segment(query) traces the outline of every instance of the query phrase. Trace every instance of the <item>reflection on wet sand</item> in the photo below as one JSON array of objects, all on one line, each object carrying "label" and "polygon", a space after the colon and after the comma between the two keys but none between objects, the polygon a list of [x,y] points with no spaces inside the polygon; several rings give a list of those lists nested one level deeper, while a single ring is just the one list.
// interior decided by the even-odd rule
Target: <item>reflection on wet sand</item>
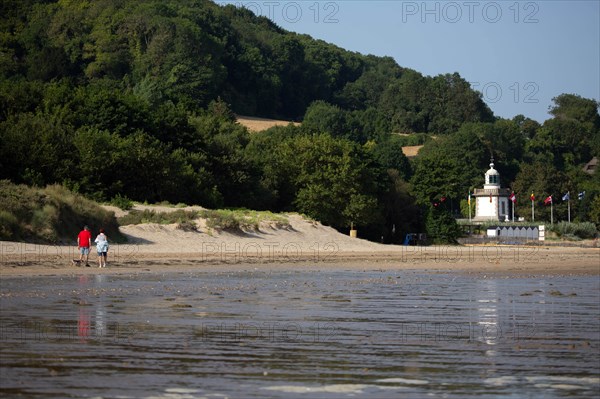
[{"label": "reflection on wet sand", "polygon": [[162,397],[166,398],[239,397],[273,398],[406,397],[563,397],[595,397],[600,385],[599,338],[600,289],[597,276],[530,278],[486,278],[412,271],[247,271],[200,273],[60,276],[32,278],[11,278],[3,280],[0,295],[0,393],[6,396],[39,397]]}]

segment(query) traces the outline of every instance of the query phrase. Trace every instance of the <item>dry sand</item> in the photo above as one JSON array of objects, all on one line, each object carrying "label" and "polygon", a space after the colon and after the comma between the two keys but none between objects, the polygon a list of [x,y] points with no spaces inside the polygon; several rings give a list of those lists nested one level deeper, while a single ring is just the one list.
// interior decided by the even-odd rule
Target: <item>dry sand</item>
[{"label": "dry sand", "polygon": [[274,126],[286,126],[289,124],[293,124],[299,127],[300,123],[296,122],[263,118],[246,116],[237,115],[236,118],[238,123],[242,124],[244,126],[251,132],[258,132],[266,130]]},{"label": "dry sand", "polygon": [[402,147],[402,150],[405,156],[410,158],[415,157],[419,154],[418,153],[423,146],[424,145],[417,145],[415,146],[406,146]]},{"label": "dry sand", "polygon": [[[258,231],[234,232],[209,230],[200,222],[198,232],[188,232],[177,229],[176,225],[147,224],[123,226],[121,230],[129,239],[128,244],[115,244],[110,247],[108,268],[97,269],[94,247],[90,258],[92,267],[75,267],[71,261],[78,258],[77,246],[57,246],[10,242],[0,242],[0,276],[39,275],[66,275],[76,273],[141,273],[255,269],[267,270],[330,269],[374,270],[413,269],[435,272],[458,271],[472,273],[518,276],[586,274],[600,276],[600,249],[597,242],[591,243],[596,247],[524,246],[449,246],[411,247],[384,245],[344,235],[329,227],[307,220],[296,214],[289,214],[290,226],[284,229],[264,222]],[[159,212],[183,208],[151,207]],[[138,204],[137,209],[145,208]]]}]

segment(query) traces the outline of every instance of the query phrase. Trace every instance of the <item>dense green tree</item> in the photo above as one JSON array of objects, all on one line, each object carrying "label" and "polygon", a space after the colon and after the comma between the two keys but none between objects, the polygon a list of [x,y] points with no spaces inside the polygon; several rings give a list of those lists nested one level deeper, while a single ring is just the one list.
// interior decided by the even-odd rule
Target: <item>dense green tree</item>
[{"label": "dense green tree", "polygon": [[411,180],[414,194],[418,203],[423,205],[434,203],[442,197],[449,198],[451,212],[458,212],[460,200],[464,198],[473,187],[480,187],[483,183],[483,174],[489,164],[491,152],[481,138],[479,128],[486,129],[487,125],[471,124],[465,126],[458,132],[453,135],[430,142],[421,150],[415,162],[414,173]]},{"label": "dense green tree", "polygon": [[581,166],[590,160],[592,156],[600,154],[600,115],[598,111],[598,102],[578,96],[569,94],[563,94],[553,99],[554,105],[550,107],[550,113],[555,117],[543,123],[542,127],[538,129],[534,138],[528,144],[527,150],[531,153],[531,158],[540,159],[550,159],[558,169],[564,170]]},{"label": "dense green tree", "polygon": [[128,188],[124,187],[121,177],[122,173],[119,169],[121,165],[116,162],[118,155],[119,144],[122,139],[116,134],[90,127],[81,127],[75,134],[73,140],[73,144],[76,149],[78,161],[78,172],[76,190],[102,200],[107,200],[120,193],[127,194]]},{"label": "dense green tree", "polygon": [[302,127],[308,132],[313,134],[318,133],[328,133],[334,136],[342,137],[349,131],[347,123],[346,112],[337,106],[321,101],[316,101],[308,107],[304,116]]},{"label": "dense green tree", "polygon": [[289,154],[294,154],[298,170],[294,180],[298,191],[294,202],[297,209],[320,221],[338,228],[349,227],[351,223],[362,225],[376,222],[380,215],[380,210],[377,204],[379,190],[385,179],[381,171],[369,158],[362,148],[347,140],[337,140],[328,135],[304,136],[289,142],[292,150]]},{"label": "dense green tree", "polygon": [[571,119],[588,125],[587,127],[591,130],[596,130],[600,129],[600,115],[598,111],[600,105],[597,101],[590,99],[586,99],[580,96],[572,94],[562,94],[552,99],[554,105],[550,107],[550,114],[559,119]]},{"label": "dense green tree", "polygon": [[456,221],[449,211],[443,204],[436,204],[427,207],[425,226],[428,240],[435,244],[456,244],[461,234],[461,230]]},{"label": "dense green tree", "polygon": [[428,101],[431,106],[429,127],[427,127],[427,131],[441,133],[451,133],[457,130],[464,122],[493,122],[495,118],[487,105],[483,102],[481,94],[472,90],[469,83],[457,73],[436,76],[429,85],[428,96]]},{"label": "dense green tree", "polygon": [[428,132],[430,120],[428,93],[430,80],[424,77],[418,72],[411,70],[405,70],[400,78],[391,80],[385,88],[381,96],[379,105],[382,111],[390,121],[393,132]]},{"label": "dense green tree", "polygon": [[361,143],[370,139],[380,140],[381,139],[385,140],[391,131],[391,123],[380,110],[374,107],[370,107],[365,110],[359,110],[351,111],[347,116],[349,124],[353,130],[352,139]]},{"label": "dense green tree", "polygon": [[405,181],[411,177],[412,173],[412,169],[409,161],[402,149],[402,141],[401,137],[394,135],[389,135],[379,141],[373,144],[368,143],[367,146],[375,158],[383,168],[397,171],[397,175]]},{"label": "dense green tree", "polygon": [[207,110],[190,118],[190,124],[195,128],[203,147],[202,152],[208,155],[209,169],[216,179],[215,184],[218,191],[223,197],[224,205],[234,207],[263,208],[259,193],[261,189],[260,184],[260,171],[257,164],[247,156],[245,149],[250,140],[249,132],[236,122],[228,106],[223,101],[216,101],[211,103]]},{"label": "dense green tree", "polygon": [[377,233],[383,236],[383,242],[388,243],[401,244],[408,233],[419,233],[424,232],[423,225],[423,215],[422,208],[417,206],[415,198],[410,193],[410,189],[409,184],[405,181],[397,170],[388,168],[389,188],[385,194],[383,201],[384,207],[384,226],[376,226],[380,230],[374,231],[370,234],[373,239],[378,238]]},{"label": "dense green tree", "polygon": [[277,211],[291,211],[295,209],[293,205],[297,192],[297,186],[294,178],[297,166],[292,146],[287,143],[293,141],[295,136],[299,136],[303,134],[300,128],[290,125],[286,127],[274,127],[262,133],[252,135],[250,142],[245,150],[248,158],[260,169],[260,200],[263,207]]},{"label": "dense green tree", "polygon": [[564,169],[570,166],[581,165],[587,162],[591,159],[592,150],[591,146],[592,142],[592,132],[582,123],[572,119],[566,119],[555,118],[547,120],[537,132],[534,138],[528,142],[527,150],[532,154],[532,158],[550,160],[557,169]]},{"label": "dense green tree", "polygon": [[0,124],[0,154],[2,169],[0,177],[10,179],[17,183],[23,183],[40,186],[75,178],[76,168],[75,152],[72,143],[72,129],[50,115],[40,112],[35,114],[23,113],[12,116]]},{"label": "dense green tree", "polygon": [[530,139],[534,137],[537,131],[541,125],[536,121],[526,117],[521,114],[514,117],[512,121],[518,126],[520,132],[525,139]]},{"label": "dense green tree", "polygon": [[386,90],[389,84],[402,76],[403,71],[391,57],[385,57],[378,59],[373,56],[367,56],[366,60],[368,65],[373,65],[371,69],[366,69],[364,73],[355,81],[348,82],[336,97],[336,102],[347,109],[354,110],[361,110],[367,108],[378,107],[382,95]]}]

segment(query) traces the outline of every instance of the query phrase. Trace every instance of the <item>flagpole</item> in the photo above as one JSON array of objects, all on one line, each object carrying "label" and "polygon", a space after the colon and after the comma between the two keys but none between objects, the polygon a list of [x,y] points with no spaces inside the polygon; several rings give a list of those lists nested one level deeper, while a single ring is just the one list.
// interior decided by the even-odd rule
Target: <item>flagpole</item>
[{"label": "flagpole", "polygon": [[532,214],[532,222],[535,222],[534,209],[534,200],[531,200]]},{"label": "flagpole", "polygon": [[469,216],[469,224],[473,223],[472,222],[471,207],[471,194],[469,190],[468,200]]},{"label": "flagpole", "polygon": [[550,201],[551,205],[551,225],[553,225],[553,202],[552,200]]},{"label": "flagpole", "polygon": [[569,194],[568,201],[568,222],[571,223],[570,206],[570,196]]}]

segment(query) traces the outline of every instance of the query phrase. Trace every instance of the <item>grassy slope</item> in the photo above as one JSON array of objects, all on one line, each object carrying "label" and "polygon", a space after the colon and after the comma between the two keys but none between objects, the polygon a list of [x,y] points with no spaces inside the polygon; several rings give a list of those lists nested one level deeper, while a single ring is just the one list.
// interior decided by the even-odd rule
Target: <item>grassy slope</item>
[{"label": "grassy slope", "polygon": [[104,228],[107,234],[113,242],[121,242],[125,239],[118,230],[118,226],[114,213],[104,209],[96,203],[70,191],[59,185],[52,185],[45,188],[36,188],[23,185],[17,185],[5,180],[0,182],[0,240],[23,241],[42,243],[72,243],[76,241],[77,234],[85,224],[89,226],[94,236],[100,228]]}]

